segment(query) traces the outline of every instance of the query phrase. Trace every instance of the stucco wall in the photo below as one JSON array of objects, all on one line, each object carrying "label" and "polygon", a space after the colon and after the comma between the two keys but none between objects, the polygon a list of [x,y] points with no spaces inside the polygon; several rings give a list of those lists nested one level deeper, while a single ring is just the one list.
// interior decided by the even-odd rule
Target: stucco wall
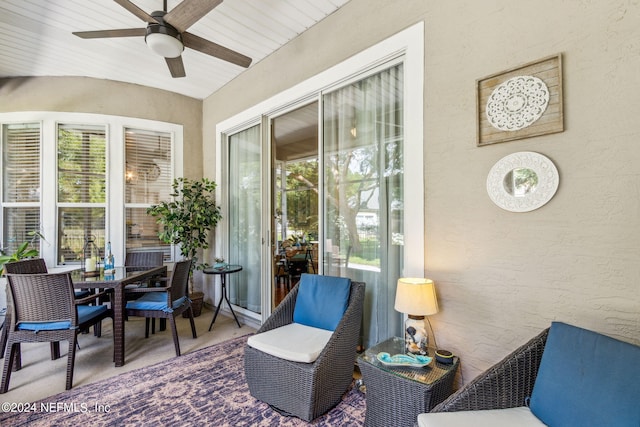
[{"label": "stucco wall", "polygon": [[105,114],[155,120],[183,125],[184,163],[184,174],[190,178],[198,178],[202,176],[201,150],[202,146],[202,101],[175,93],[127,83],[83,77],[25,77],[0,79],[0,112],[37,111],[51,111]]},{"label": "stucco wall", "polygon": [[[441,312],[431,317],[439,345],[461,356],[465,383],[555,320],[565,321],[640,344],[640,192],[639,165],[640,67],[640,3],[628,0],[592,1],[582,0],[492,1],[351,0],[346,6],[206,99],[203,105],[204,175],[213,177],[215,124],[293,85],[416,22],[425,21],[425,115],[424,119],[425,181],[426,275],[436,282]],[[557,53],[563,53],[565,132],[482,147],[476,147],[476,79]],[[553,160],[560,172],[560,188],[549,204],[533,212],[520,214],[503,211],[491,202],[485,190],[487,172],[497,160],[508,154],[524,150],[541,152]]]}]

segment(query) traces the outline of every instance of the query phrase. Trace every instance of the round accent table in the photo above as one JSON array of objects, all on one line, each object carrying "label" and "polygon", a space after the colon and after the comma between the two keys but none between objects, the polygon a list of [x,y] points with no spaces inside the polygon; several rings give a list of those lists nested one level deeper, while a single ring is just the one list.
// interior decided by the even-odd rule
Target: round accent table
[{"label": "round accent table", "polygon": [[241,271],[244,268],[240,265],[227,264],[221,267],[209,267],[204,269],[202,273],[215,275],[219,275],[221,279],[221,295],[217,305],[216,310],[208,330],[211,331],[211,330],[216,319],[224,299],[227,303],[234,318],[239,327],[241,327],[240,323],[228,299],[226,287],[226,275]]}]

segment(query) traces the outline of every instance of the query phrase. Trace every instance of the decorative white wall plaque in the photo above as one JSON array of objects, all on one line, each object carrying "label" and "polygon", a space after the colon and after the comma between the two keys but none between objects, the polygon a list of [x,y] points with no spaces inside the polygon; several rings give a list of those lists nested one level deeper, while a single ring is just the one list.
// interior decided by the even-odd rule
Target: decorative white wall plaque
[{"label": "decorative white wall plaque", "polygon": [[513,140],[563,131],[563,108],[561,55],[556,55],[539,61],[486,77],[477,81],[478,135],[478,146]]},{"label": "decorative white wall plaque", "polygon": [[557,169],[551,160],[545,156],[534,152],[517,152],[509,155],[499,160],[491,169],[487,178],[487,191],[492,201],[501,208],[513,212],[528,212],[539,208],[547,203],[556,193],[559,183],[559,177]]},{"label": "decorative white wall plaque", "polygon": [[486,109],[487,118],[492,126],[502,131],[512,131],[522,129],[530,125],[540,118],[546,109],[549,99],[549,92],[545,83],[539,78],[532,76],[517,76],[511,78],[494,89],[487,102]]}]

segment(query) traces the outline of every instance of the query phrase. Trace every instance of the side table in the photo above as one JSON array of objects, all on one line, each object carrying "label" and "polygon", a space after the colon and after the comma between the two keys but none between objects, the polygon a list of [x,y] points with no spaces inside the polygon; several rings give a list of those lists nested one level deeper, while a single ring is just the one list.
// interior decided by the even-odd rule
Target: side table
[{"label": "side table", "polygon": [[358,357],[358,365],[362,374],[363,383],[366,387],[366,405],[365,426],[370,427],[378,426],[383,427],[411,427],[416,423],[418,414],[428,412],[435,406],[452,394],[455,375],[459,365],[459,357],[454,357],[453,363],[448,365],[436,362],[434,355],[435,349],[429,348],[429,356],[435,359],[425,367],[393,367],[382,364],[376,357],[379,352],[386,352],[392,355],[404,353],[404,338],[395,337],[382,342],[367,350]]},{"label": "side table", "polygon": [[222,267],[210,267],[203,269],[203,273],[208,274],[219,275],[221,279],[221,295],[216,308],[215,313],[208,329],[210,332],[220,310],[223,300],[226,301],[235,320],[238,326],[241,327],[240,323],[228,299],[226,285],[226,276],[229,274],[239,272],[244,268],[240,265],[236,265],[228,264]]}]

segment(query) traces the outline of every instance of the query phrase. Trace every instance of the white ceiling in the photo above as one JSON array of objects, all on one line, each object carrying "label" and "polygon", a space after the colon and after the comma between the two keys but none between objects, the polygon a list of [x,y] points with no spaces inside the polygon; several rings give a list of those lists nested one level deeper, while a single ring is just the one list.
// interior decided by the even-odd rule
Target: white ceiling
[{"label": "white ceiling", "polygon": [[[143,37],[134,37],[103,39],[82,39],[73,35],[71,31],[85,31],[130,28],[144,28],[147,24],[113,1],[105,0],[0,0],[0,77],[37,76],[84,76],[128,82],[167,90],[200,99],[206,98],[246,69],[190,49],[185,49],[182,55],[187,77],[172,78],[163,58],[153,53],[146,45]],[[349,0],[226,0],[189,28],[189,32],[253,58],[252,66],[345,4]],[[163,0],[130,0],[147,13],[163,9]],[[173,9],[181,0],[168,0],[168,10]]]}]

